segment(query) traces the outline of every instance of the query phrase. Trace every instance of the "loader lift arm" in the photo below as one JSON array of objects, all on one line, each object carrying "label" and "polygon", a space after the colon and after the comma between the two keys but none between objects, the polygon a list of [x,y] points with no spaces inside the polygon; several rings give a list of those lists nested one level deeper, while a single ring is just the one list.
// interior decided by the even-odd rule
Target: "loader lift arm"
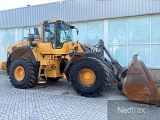
[{"label": "loader lift arm", "polygon": [[118,81],[120,82],[121,80],[120,79],[124,79],[126,77],[127,69],[124,70],[122,66],[119,64],[117,60],[113,59],[113,58],[110,54],[106,47],[104,45],[104,41],[100,39],[99,42],[99,48],[102,52],[103,57],[104,56],[104,52],[107,54],[110,59],[112,68],[114,69],[116,77],[116,79],[119,79]]},{"label": "loader lift arm", "polygon": [[[121,90],[122,86],[122,82],[125,77],[126,77],[127,69],[124,70],[122,66],[114,59],[112,57],[104,45],[104,44],[103,40],[100,39],[97,45],[94,45],[94,46],[86,44],[82,45],[85,49],[89,49],[84,52],[80,53],[81,52],[73,52],[70,54],[71,58],[70,62],[67,64],[65,70],[64,68],[64,73],[67,73],[71,67],[74,63],[74,60],[78,58],[82,58],[82,56],[89,57],[93,57],[97,59],[100,59],[105,65],[108,70],[109,74],[109,81],[107,82],[116,83],[119,90]],[[107,54],[110,59],[110,61],[105,58],[104,55],[104,51]]]}]

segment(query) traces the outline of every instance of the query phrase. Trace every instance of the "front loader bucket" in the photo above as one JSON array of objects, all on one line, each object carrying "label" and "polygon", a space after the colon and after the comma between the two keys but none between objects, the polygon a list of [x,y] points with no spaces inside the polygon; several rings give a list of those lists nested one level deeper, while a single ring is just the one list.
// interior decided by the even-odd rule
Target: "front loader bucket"
[{"label": "front loader bucket", "polygon": [[152,78],[143,61],[137,60],[137,56],[139,55],[135,55],[133,58],[133,61],[131,63],[128,68],[127,75],[122,86],[122,90],[125,96],[127,96],[130,100],[140,102],[152,104],[155,104],[156,106],[160,106],[160,92],[156,86]]}]

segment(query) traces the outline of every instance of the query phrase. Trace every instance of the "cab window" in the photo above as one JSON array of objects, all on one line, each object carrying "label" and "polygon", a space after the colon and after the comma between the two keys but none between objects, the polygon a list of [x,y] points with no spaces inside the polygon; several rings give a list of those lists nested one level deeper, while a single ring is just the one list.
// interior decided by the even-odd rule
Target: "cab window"
[{"label": "cab window", "polygon": [[45,42],[49,42],[54,43],[54,41],[55,37],[54,39],[55,35],[54,24],[49,24],[49,27],[45,27],[44,30],[44,40]]}]

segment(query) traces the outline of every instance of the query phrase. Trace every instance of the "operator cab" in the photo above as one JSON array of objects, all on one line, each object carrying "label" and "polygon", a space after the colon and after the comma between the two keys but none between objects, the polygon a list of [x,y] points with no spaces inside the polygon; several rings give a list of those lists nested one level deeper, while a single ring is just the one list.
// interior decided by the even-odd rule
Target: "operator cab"
[{"label": "operator cab", "polygon": [[[46,21],[44,21],[43,25],[44,23],[43,33],[44,31],[43,36],[44,34],[43,38],[44,36],[44,42],[50,42],[53,46],[54,48],[59,49],[57,48],[61,48],[63,47],[63,43],[66,42],[71,41],[72,37],[72,29],[77,29],[73,26],[71,26],[62,21],[58,20],[54,22]],[[77,33],[78,35],[78,32]]]}]

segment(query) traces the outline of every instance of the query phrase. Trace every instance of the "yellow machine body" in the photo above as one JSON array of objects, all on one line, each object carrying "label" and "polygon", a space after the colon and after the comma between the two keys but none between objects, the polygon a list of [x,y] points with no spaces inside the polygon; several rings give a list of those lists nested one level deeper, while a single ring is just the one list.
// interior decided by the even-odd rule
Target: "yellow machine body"
[{"label": "yellow machine body", "polygon": [[[39,40],[33,42],[37,44],[37,47],[31,47],[32,52],[37,62],[38,60],[40,64],[39,68],[38,77],[43,76],[47,77],[51,77],[55,78],[60,77],[65,78],[65,74],[61,73],[60,72],[60,64],[63,58],[64,60],[64,58],[68,61],[69,61],[71,57],[70,58],[69,53],[74,51],[76,50],[78,52],[83,52],[83,51],[79,43],[72,41],[64,43],[62,48],[60,49],[54,49],[51,43],[47,42],[45,43]],[[22,48],[14,52],[11,57],[10,60],[13,61],[17,58],[20,57],[30,57],[30,53],[25,49]],[[24,41],[23,41],[11,46],[8,48],[8,52],[12,53],[12,49],[16,46],[17,47],[22,47],[22,42],[23,44],[23,46],[28,44],[28,41],[26,40]],[[2,69],[6,69],[6,62],[3,62]],[[44,71],[41,75],[41,71],[44,70]]]}]

